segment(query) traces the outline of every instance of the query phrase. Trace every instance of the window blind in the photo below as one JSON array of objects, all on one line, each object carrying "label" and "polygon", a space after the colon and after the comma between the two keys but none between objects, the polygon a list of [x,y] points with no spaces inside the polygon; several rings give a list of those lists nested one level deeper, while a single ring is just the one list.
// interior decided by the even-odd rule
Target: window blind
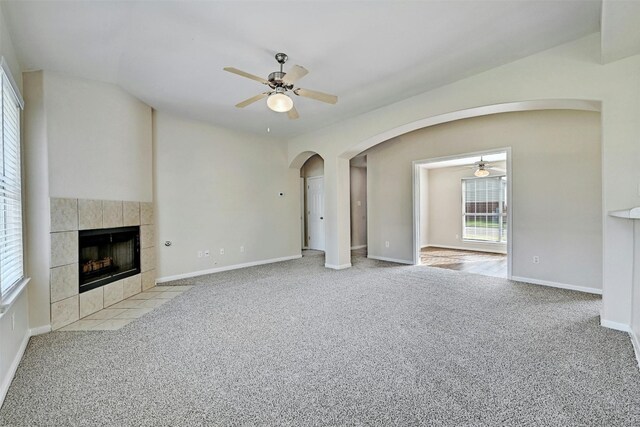
[{"label": "window blind", "polygon": [[21,183],[20,134],[20,102],[12,86],[10,76],[0,67],[1,87],[1,114],[2,118],[0,125],[1,142],[0,157],[0,297],[24,278],[23,260],[22,204]]},{"label": "window blind", "polygon": [[470,240],[492,242],[506,242],[507,236],[506,178],[502,176],[495,177],[462,179],[463,211],[463,240]]}]

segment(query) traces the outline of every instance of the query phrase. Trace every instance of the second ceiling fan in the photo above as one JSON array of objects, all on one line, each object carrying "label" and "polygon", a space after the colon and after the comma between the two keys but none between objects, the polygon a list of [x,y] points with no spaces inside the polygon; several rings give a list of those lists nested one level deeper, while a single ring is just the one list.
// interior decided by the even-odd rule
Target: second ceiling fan
[{"label": "second ceiling fan", "polygon": [[338,99],[337,96],[297,87],[294,88],[295,83],[309,72],[303,67],[295,64],[288,73],[283,72],[283,66],[289,57],[283,53],[277,53],[275,56],[276,61],[280,64],[280,70],[273,72],[265,79],[232,67],[225,67],[224,70],[259,82],[268,86],[270,90],[255,96],[236,104],[236,107],[243,108],[267,97],[267,106],[272,110],[278,112],[286,112],[291,120],[299,118],[299,114],[293,104],[293,100],[288,95],[288,91],[296,95],[309,98],[331,104],[336,104]]}]

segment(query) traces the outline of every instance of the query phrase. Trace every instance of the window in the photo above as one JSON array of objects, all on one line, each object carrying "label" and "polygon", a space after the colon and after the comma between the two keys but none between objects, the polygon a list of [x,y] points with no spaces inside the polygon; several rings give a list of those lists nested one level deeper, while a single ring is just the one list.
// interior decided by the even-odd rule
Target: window
[{"label": "window", "polygon": [[3,57],[0,61],[0,111],[1,115],[0,126],[1,145],[0,150],[0,301],[15,286],[24,279],[23,263],[22,203],[20,145],[20,112],[22,105],[22,100]]},{"label": "window", "polygon": [[462,202],[463,216],[462,232],[463,240],[500,243],[507,242],[507,184],[505,176],[462,179],[462,192],[463,198]]}]

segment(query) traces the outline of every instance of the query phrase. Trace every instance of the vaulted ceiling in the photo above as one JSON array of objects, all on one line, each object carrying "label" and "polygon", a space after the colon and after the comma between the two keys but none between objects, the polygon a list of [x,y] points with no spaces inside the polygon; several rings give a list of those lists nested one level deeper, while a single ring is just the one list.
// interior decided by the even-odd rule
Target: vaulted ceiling
[{"label": "vaulted ceiling", "polygon": [[[617,20],[616,25],[628,18],[629,12],[620,13],[614,2],[561,0],[535,1],[395,1],[347,2],[317,1],[313,2],[231,1],[201,2],[179,1],[4,1],[10,32],[23,70],[42,69],[116,84],[154,108],[209,122],[223,127],[261,133],[270,127],[272,135],[288,137],[316,129],[601,30],[601,20],[605,11]],[[298,83],[302,87],[339,95],[336,106],[293,96],[301,119],[289,120],[286,114],[271,112],[263,100],[241,110],[234,107],[236,103],[264,91],[265,85],[225,72],[222,67],[232,66],[262,77],[277,69],[275,52],[285,52],[290,56],[285,71],[294,64],[302,65],[311,72]],[[603,31],[603,46],[609,43],[609,61],[628,54],[638,46],[624,46],[618,31]]]}]

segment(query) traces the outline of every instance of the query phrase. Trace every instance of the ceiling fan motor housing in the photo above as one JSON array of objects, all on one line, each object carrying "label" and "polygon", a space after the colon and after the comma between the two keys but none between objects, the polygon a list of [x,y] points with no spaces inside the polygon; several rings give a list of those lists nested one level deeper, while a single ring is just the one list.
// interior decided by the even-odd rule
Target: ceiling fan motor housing
[{"label": "ceiling fan motor housing", "polygon": [[285,72],[281,71],[276,71],[271,73],[268,77],[269,85],[272,89],[277,89],[275,88],[281,87],[285,89],[290,90],[293,88],[293,85],[288,85],[284,84],[282,80],[286,74]]}]

